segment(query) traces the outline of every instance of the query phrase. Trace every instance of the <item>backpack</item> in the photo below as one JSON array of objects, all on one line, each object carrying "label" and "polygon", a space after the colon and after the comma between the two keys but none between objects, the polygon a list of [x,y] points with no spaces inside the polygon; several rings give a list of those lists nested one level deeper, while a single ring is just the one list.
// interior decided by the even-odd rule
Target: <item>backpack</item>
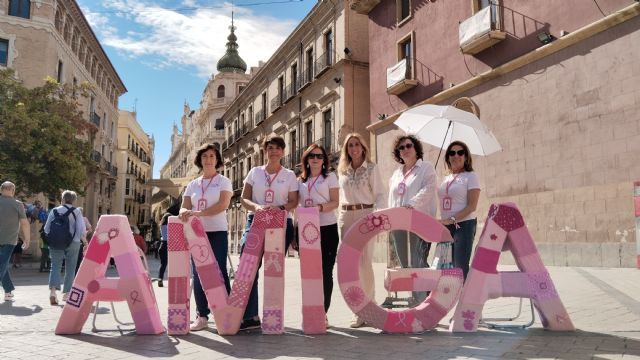
[{"label": "backpack", "polygon": [[53,210],[54,217],[50,224],[47,240],[49,248],[59,250],[64,250],[71,244],[76,232],[74,228],[73,235],[70,231],[69,215],[73,215],[74,219],[76,219],[74,212],[75,208],[71,206],[65,214],[60,215],[56,209]]}]

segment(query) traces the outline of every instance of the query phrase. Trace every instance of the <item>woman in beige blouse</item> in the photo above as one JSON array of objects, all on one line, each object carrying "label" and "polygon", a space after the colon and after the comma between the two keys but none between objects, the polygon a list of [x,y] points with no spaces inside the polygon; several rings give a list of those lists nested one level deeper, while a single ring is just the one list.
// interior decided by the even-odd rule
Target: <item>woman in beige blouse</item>
[{"label": "woman in beige blouse", "polygon": [[[380,174],[376,164],[370,162],[369,150],[362,136],[357,133],[352,133],[346,136],[341,152],[338,168],[340,191],[339,195],[340,201],[338,224],[341,239],[353,223],[374,211],[386,207],[386,200]],[[360,272],[364,291],[371,299],[375,299],[375,287],[372,263],[374,242],[372,240],[364,249],[360,262]],[[364,326],[365,322],[360,318],[356,317],[351,324],[352,329]]]}]

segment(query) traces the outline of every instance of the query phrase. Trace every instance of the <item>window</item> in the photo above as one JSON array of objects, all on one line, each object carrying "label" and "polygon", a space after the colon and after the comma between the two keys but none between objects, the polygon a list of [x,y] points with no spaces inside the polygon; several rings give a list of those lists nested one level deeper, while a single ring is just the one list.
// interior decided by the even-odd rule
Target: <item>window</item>
[{"label": "window", "polygon": [[306,141],[305,144],[307,147],[311,145],[313,142],[313,122],[311,121],[309,121],[305,123],[305,137]]},{"label": "window", "polygon": [[219,85],[217,89],[217,98],[224,98],[225,96],[225,89],[224,85]]},{"label": "window", "polygon": [[[265,91],[261,96],[261,104],[263,112],[263,117],[265,113],[266,115],[267,107],[267,95]],[[260,119],[263,120],[265,119]]]},{"label": "window", "polygon": [[245,89],[245,85],[240,85],[238,88],[238,93],[240,93]]},{"label": "window", "polygon": [[331,110],[326,110],[328,111],[323,112],[324,137],[324,143],[322,144],[325,149],[328,153],[332,153],[331,143],[332,145],[332,114]]},{"label": "window", "polygon": [[253,123],[254,115],[253,106],[249,106],[248,111],[248,127],[251,128]]},{"label": "window", "polygon": [[297,64],[298,63],[294,63],[291,67],[291,83],[292,93],[296,91],[298,89]]},{"label": "window", "polygon": [[331,30],[327,31],[324,36],[325,44],[325,65],[328,65],[327,66],[332,64],[333,54],[333,35]]},{"label": "window", "polygon": [[413,33],[409,34],[398,42],[398,61],[406,60],[406,66],[405,79],[414,79],[414,73],[413,69],[414,61],[414,53],[412,37],[413,37]]},{"label": "window", "polygon": [[62,83],[63,79],[63,62],[61,61],[58,62],[57,73],[57,79],[58,83]]},{"label": "window", "polygon": [[[292,130],[290,134],[290,152],[292,155],[292,159],[293,161],[295,151],[297,150],[297,134],[296,130]],[[292,163],[292,167],[296,165]]]},{"label": "window", "polygon": [[280,104],[283,100],[284,94],[284,77],[282,76],[281,75],[278,79],[278,96],[280,100]]},{"label": "window", "polygon": [[410,0],[396,0],[396,6],[397,22],[399,23],[403,21],[408,18],[411,14],[411,8],[410,10],[411,5]]},{"label": "window", "polygon": [[8,40],[4,39],[0,39],[0,65],[6,67],[8,64],[8,54],[9,44]]},{"label": "window", "polygon": [[9,10],[8,15],[13,16],[21,17],[26,19],[30,19],[30,0],[9,0]]},{"label": "window", "polygon": [[477,13],[479,11],[488,7],[491,7],[491,19],[492,29],[499,29],[498,14],[498,9],[496,5],[500,5],[499,4],[498,0],[475,0],[473,4],[473,13]]},{"label": "window", "polygon": [[305,82],[311,82],[311,81],[313,77],[313,68],[314,64],[313,53],[313,48],[309,48],[306,52],[306,77]]}]

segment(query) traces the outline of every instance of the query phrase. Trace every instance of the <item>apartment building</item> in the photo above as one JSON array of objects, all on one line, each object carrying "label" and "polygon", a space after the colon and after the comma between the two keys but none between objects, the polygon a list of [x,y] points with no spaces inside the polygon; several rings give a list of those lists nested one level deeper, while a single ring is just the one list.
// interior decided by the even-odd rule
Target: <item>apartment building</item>
[{"label": "apartment building", "polygon": [[119,170],[115,191],[115,213],[127,215],[130,225],[136,225],[142,231],[148,230],[151,225],[151,193],[152,187],[150,183],[153,172],[153,153],[155,145],[155,141],[153,137],[144,132],[137,120],[135,112],[120,110],[118,125],[118,140],[117,163]]},{"label": "apartment building", "polygon": [[[633,182],[640,179],[640,168],[635,155],[640,147],[640,42],[640,3],[632,0],[606,0],[595,2],[572,0],[527,1],[505,0],[426,1],[410,0],[349,0],[351,8],[369,17],[370,79],[370,131],[382,173],[390,173],[396,166],[390,155],[392,140],[401,132],[392,124],[404,110],[423,104],[454,105],[476,114],[493,131],[504,151],[486,157],[474,156],[473,163],[480,178],[482,189],[477,213],[479,221],[478,236],[491,203],[514,202],[519,206],[545,263],[549,265],[588,266],[635,266]],[[434,163],[438,155],[438,147],[425,145],[425,157]],[[442,157],[437,172],[444,175]]]},{"label": "apartment building", "polygon": [[80,98],[82,110],[88,122],[92,124],[97,131],[95,137],[89,139],[92,149],[91,159],[95,165],[90,171],[86,188],[73,190],[84,190],[86,195],[80,198],[77,205],[83,207],[85,215],[94,225],[100,215],[114,212],[114,190],[118,171],[115,160],[117,145],[116,135],[118,116],[118,97],[126,92],[126,88],[76,2],[72,0],[31,1],[27,0],[0,0],[0,66],[15,69],[15,76],[28,87],[41,86],[48,75],[62,83],[76,85],[87,82],[94,86],[88,99]]},{"label": "apartment building", "polygon": [[266,63],[262,65],[243,90],[229,106],[223,117],[226,138],[222,146],[226,176],[232,180],[234,191],[231,207],[228,213],[230,228],[230,250],[238,251],[246,214],[239,201],[243,180],[251,167],[264,164],[264,155],[260,145],[266,136],[281,135],[287,143],[283,166],[295,169],[305,148],[313,143],[318,143],[325,147],[335,165],[338,159],[340,146],[346,134],[355,131],[363,132],[369,123],[368,36],[367,17],[351,11],[345,1],[321,1],[316,4]]}]

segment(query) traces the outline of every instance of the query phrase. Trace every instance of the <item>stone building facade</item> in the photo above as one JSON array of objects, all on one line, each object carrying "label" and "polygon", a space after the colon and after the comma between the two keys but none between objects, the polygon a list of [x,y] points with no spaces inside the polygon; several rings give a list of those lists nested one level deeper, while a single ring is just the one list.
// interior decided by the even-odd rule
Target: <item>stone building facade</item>
[{"label": "stone building facade", "polygon": [[301,153],[312,143],[318,143],[324,146],[335,164],[339,156],[339,149],[346,134],[355,131],[363,132],[368,123],[369,109],[367,17],[351,11],[344,1],[317,3],[266,63],[257,71],[242,93],[233,101],[223,116],[227,139],[222,145],[225,168],[225,175],[232,180],[234,191],[231,207],[228,212],[230,247],[231,251],[238,251],[240,238],[245,224],[246,212],[240,205],[239,199],[244,179],[251,168],[264,164],[264,155],[260,145],[266,136],[278,135],[285,139],[286,145],[283,166],[294,169],[300,160]]},{"label": "stone building facade", "polygon": [[115,213],[127,215],[130,225],[136,225],[143,231],[149,228],[151,224],[151,182],[153,171],[153,153],[155,145],[155,140],[145,132],[137,121],[135,112],[119,110],[117,164],[119,171],[115,191]]},{"label": "stone building facade", "polygon": [[0,67],[8,67],[15,70],[15,75],[27,87],[41,86],[48,75],[61,83],[76,85],[87,82],[93,86],[90,97],[79,99],[84,114],[88,122],[94,125],[97,131],[95,137],[87,140],[91,142],[92,150],[91,159],[96,166],[89,172],[87,185],[84,190],[86,195],[80,198],[77,205],[83,207],[85,216],[95,225],[100,215],[114,212],[114,191],[118,169],[115,160],[117,148],[116,132],[118,117],[118,97],[127,91],[124,85],[76,2],[72,0],[55,0],[41,1],[19,0],[0,0]]},{"label": "stone building facade", "polygon": [[[636,1],[611,0],[599,1],[599,5],[573,0],[539,3],[509,0],[485,1],[432,2],[412,0],[350,0],[351,7],[369,16],[371,107],[370,132],[383,174],[392,171],[395,165],[389,154],[391,141],[401,132],[392,123],[405,109],[424,104],[455,104],[475,113],[493,131],[504,151],[485,157],[474,157],[474,166],[480,177],[482,189],[478,211],[480,232],[491,203],[514,202],[519,206],[546,264],[576,266],[635,266],[633,181],[640,179],[640,168],[635,155],[640,146],[640,46],[640,4]],[[425,157],[435,163],[438,148],[426,145]],[[445,173],[441,164],[437,170],[441,177]]]}]

